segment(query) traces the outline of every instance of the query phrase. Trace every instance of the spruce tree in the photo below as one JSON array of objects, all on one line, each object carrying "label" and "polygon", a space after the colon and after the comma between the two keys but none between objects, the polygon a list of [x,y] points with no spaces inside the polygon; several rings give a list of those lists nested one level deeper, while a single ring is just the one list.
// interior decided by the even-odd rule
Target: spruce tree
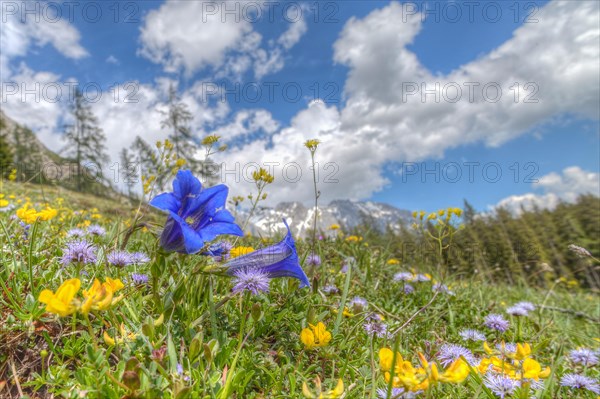
[{"label": "spruce tree", "polygon": [[64,149],[67,153],[76,162],[77,175],[76,186],[78,191],[82,191],[84,187],[83,173],[84,163],[91,164],[99,168],[109,159],[106,153],[106,138],[100,127],[97,119],[86,100],[81,91],[76,90],[73,103],[71,106],[71,112],[73,119],[73,124],[66,127],[66,137],[68,144]]},{"label": "spruce tree", "polygon": [[2,119],[0,119],[0,178],[7,177],[10,172],[9,168],[13,162],[13,156],[12,151],[8,143],[5,121]]}]

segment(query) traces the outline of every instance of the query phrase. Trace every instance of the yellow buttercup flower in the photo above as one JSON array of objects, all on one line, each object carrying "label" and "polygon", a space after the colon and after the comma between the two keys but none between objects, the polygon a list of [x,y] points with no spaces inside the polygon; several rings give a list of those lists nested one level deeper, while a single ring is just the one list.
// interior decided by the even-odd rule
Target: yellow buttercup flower
[{"label": "yellow buttercup flower", "polygon": [[52,313],[57,314],[62,317],[65,317],[73,313],[77,310],[77,304],[75,297],[80,288],[82,282],[77,278],[64,281],[55,293],[47,289],[43,290],[37,299],[42,303],[46,304],[46,311]]},{"label": "yellow buttercup flower", "polygon": [[0,199],[0,208],[3,208],[8,206],[9,204],[10,203],[6,200],[2,199]]},{"label": "yellow buttercup flower", "polygon": [[338,230],[340,229],[340,225],[336,224],[331,224],[333,225],[330,225],[329,229],[332,230]]},{"label": "yellow buttercup flower", "polygon": [[254,248],[250,247],[239,246],[231,249],[229,253],[231,258],[235,258],[244,255],[248,254],[254,251]]},{"label": "yellow buttercup flower", "polygon": [[390,259],[386,262],[389,265],[399,265],[400,263],[400,261],[398,259],[392,258]]},{"label": "yellow buttercup flower", "polygon": [[301,342],[305,345],[307,349],[312,349],[316,347],[324,347],[331,341],[332,337],[331,333],[327,331],[324,323],[318,322],[316,326],[309,323],[309,328],[304,328],[301,332]]}]

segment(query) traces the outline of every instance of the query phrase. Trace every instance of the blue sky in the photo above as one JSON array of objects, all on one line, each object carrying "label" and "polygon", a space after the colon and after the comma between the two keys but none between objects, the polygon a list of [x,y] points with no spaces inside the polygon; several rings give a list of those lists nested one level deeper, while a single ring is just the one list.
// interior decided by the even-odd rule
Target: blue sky
[{"label": "blue sky", "polygon": [[[265,15],[256,22],[225,23],[203,23],[201,2],[147,2],[131,3],[95,3],[87,12],[94,18],[96,4],[100,5],[103,16],[92,22],[77,8],[72,21],[67,19],[67,5],[63,5],[61,23],[52,23],[49,36],[42,22],[21,19],[2,32],[3,47],[15,35],[20,36],[3,55],[2,83],[68,80],[98,84],[105,91],[94,107],[103,121],[113,155],[142,131],[150,131],[148,139],[162,138],[155,114],[164,102],[164,82],[176,82],[183,98],[198,115],[193,126],[200,136],[217,130],[233,148],[222,162],[289,162],[295,160],[305,169],[308,160],[299,143],[312,136],[323,140],[321,160],[338,164],[337,183],[322,183],[323,201],[345,196],[386,202],[406,209],[427,209],[461,205],[464,198],[483,211],[505,199],[505,205],[517,207],[531,200],[543,205],[571,199],[577,194],[597,190],[600,148],[598,115],[597,52],[583,50],[599,43],[597,29],[598,6],[593,2],[538,2],[534,3],[486,2],[474,9],[472,22],[465,4],[441,2],[393,3],[367,1],[280,3],[271,22]],[[399,102],[399,82],[462,82],[466,81],[502,83],[503,104],[487,104],[478,99],[478,105],[436,105],[429,101]],[[31,126],[50,145],[60,137],[59,127],[66,116],[66,104],[24,104],[11,98],[2,103],[8,115]],[[208,104],[198,90],[204,81],[227,89],[261,87],[260,100],[252,101],[255,91],[237,100],[230,95],[219,105],[216,94]],[[537,83],[539,104],[510,104],[510,81]],[[284,180],[274,187],[273,201],[311,198],[306,177],[297,185]],[[110,90],[129,81],[139,85],[140,103],[135,106],[108,101]],[[499,165],[503,177],[492,183],[476,167],[473,181],[468,181],[468,162]],[[572,64],[566,64],[558,36],[570,47],[574,38],[584,36],[586,41],[569,55]],[[455,182],[444,181],[443,168],[461,164],[462,177]],[[299,87],[303,93],[296,99],[285,99],[282,86]],[[302,8],[302,18],[283,18],[282,7]],[[43,122],[29,120],[23,109],[33,111],[48,112]],[[577,24],[576,32],[552,22],[559,16]],[[418,173],[406,175],[407,161],[420,168]],[[248,184],[234,182],[233,192],[248,190]],[[276,85],[274,101],[266,95],[268,85]],[[439,165],[439,174],[420,175],[423,169],[433,170]],[[3,15],[14,18],[2,2]],[[525,180],[528,173],[542,184]],[[246,128],[236,130],[236,117]],[[519,176],[515,179],[515,163],[519,163]],[[324,103],[311,104],[318,96]],[[282,38],[289,31],[288,43]]]}]

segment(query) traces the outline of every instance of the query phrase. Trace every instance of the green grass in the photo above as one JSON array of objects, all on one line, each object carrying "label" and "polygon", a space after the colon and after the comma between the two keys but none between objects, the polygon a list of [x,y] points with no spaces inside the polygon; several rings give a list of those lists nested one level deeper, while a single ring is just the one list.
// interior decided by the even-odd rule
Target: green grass
[{"label": "green grass", "polygon": [[[146,226],[124,241],[137,206],[124,200],[102,199],[45,186],[4,184],[2,192],[12,203],[29,196],[32,202],[46,202],[60,209],[57,218],[31,226],[27,241],[18,220],[11,219],[14,211],[0,213],[0,283],[0,398],[20,397],[21,392],[31,397],[104,398],[140,397],[207,398],[301,398],[303,381],[313,390],[316,376],[322,380],[324,390],[333,389],[338,379],[344,380],[346,398],[375,398],[375,389],[387,387],[378,364],[378,349],[395,345],[389,339],[369,338],[362,327],[369,312],[382,313],[390,331],[399,329],[398,351],[416,366],[419,351],[432,358],[443,343],[463,343],[458,333],[466,327],[485,331],[489,342],[531,342],[535,359],[553,371],[536,398],[595,398],[594,393],[575,393],[557,384],[564,372],[584,372],[597,380],[600,374],[597,366],[582,370],[566,359],[569,351],[578,347],[598,348],[600,310],[597,294],[559,282],[543,290],[520,284],[509,286],[476,278],[446,279],[454,295],[438,294],[433,301],[432,282],[413,283],[416,292],[404,295],[401,283],[391,281],[395,273],[415,268],[419,272],[436,274],[434,265],[387,265],[387,260],[401,255],[386,252],[387,243],[347,243],[342,237],[322,241],[319,246],[323,264],[314,271],[305,267],[314,287],[300,290],[295,279],[274,279],[269,293],[256,296],[231,295],[231,278],[202,272],[208,261],[203,255],[162,254],[157,242],[163,217],[154,213],[145,215]],[[123,299],[108,310],[91,312],[88,321],[81,314],[61,318],[47,312],[37,298],[42,289],[56,290],[64,280],[77,277],[77,267],[59,264],[68,230],[87,222],[103,224],[108,235],[93,240],[99,251],[97,264],[83,267],[82,289],[89,288],[94,278],[116,277],[124,281]],[[302,328],[322,320],[333,333],[342,297],[362,296],[370,303],[367,311],[339,319],[339,327],[327,347],[307,351],[299,339]],[[506,308],[517,301],[529,301],[542,306],[523,319],[519,338],[516,318],[508,316],[512,327],[500,337],[481,326],[487,313],[505,313]],[[479,376],[473,375],[461,384],[439,384],[421,396],[432,398],[489,398],[490,392],[482,387]],[[117,268],[106,263],[106,253],[123,245],[130,251],[145,251],[152,260],[148,265]],[[136,338],[109,347],[102,336],[120,337],[120,325]],[[148,286],[134,287],[127,282],[132,272],[151,275]],[[349,279],[339,270],[348,255],[358,260]],[[269,244],[247,236],[237,244],[258,247]],[[339,294],[324,295],[321,288],[332,283],[340,289]],[[301,260],[308,254],[310,244],[296,241]],[[484,355],[482,344],[466,345],[477,355]],[[96,207],[103,218],[91,219]]]}]

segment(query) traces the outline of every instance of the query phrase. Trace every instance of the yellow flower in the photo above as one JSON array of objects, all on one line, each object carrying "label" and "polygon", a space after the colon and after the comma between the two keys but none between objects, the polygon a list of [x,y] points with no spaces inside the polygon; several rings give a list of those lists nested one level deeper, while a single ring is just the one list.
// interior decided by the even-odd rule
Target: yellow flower
[{"label": "yellow flower", "polygon": [[91,310],[106,310],[119,299],[113,299],[115,293],[124,287],[123,283],[119,280],[114,280],[108,277],[105,282],[101,283],[97,278],[94,282],[89,290],[84,290],[83,293],[85,300],[80,308],[85,315]]},{"label": "yellow flower", "polygon": [[81,283],[78,278],[65,280],[55,293],[47,289],[43,290],[40,294],[38,300],[42,303],[46,304],[46,311],[52,313],[57,314],[62,317],[65,317],[73,313],[77,310],[77,304],[74,300],[75,296],[80,289]]},{"label": "yellow flower", "polygon": [[462,359],[456,359],[439,377],[439,381],[443,382],[452,383],[460,383],[464,381],[468,376],[470,372],[469,365]]},{"label": "yellow flower", "polygon": [[346,240],[348,242],[358,242],[362,241],[363,238],[359,236],[353,235],[346,237],[345,241]]},{"label": "yellow flower", "polygon": [[437,219],[437,214],[435,213],[430,213],[427,218],[427,220]]},{"label": "yellow flower", "polygon": [[320,143],[320,141],[316,139],[311,139],[309,140],[308,140],[304,143],[305,147],[309,149],[312,152],[316,151],[317,148]]},{"label": "yellow flower", "polygon": [[254,251],[254,248],[250,247],[239,246],[231,249],[229,253],[231,258],[235,258],[244,255],[248,254]]},{"label": "yellow flower", "polygon": [[274,177],[270,174],[269,174],[267,170],[261,167],[258,171],[254,171],[252,174],[252,177],[255,182],[263,182],[267,184],[271,183],[274,181]]},{"label": "yellow flower", "polygon": [[8,206],[9,204],[10,203],[6,200],[2,199],[0,199],[0,208],[3,208]]},{"label": "yellow flower", "polygon": [[393,258],[389,259],[386,263],[389,265],[399,265],[400,263],[398,259]]},{"label": "yellow flower", "polygon": [[416,219],[418,215],[418,212],[417,211],[413,211],[412,213],[412,217]]},{"label": "yellow flower", "polygon": [[340,225],[336,224],[332,224],[329,228],[331,230],[338,230],[340,229]]},{"label": "yellow flower", "polygon": [[550,368],[546,367],[543,371],[541,366],[538,362],[530,358],[528,358],[523,361],[522,369],[523,367],[523,378],[533,379],[537,381],[540,378],[547,378],[550,374]]},{"label": "yellow flower", "polygon": [[46,221],[50,220],[55,217],[59,212],[55,209],[48,207],[38,212],[34,207],[33,209],[28,201],[24,206],[16,211],[16,215],[24,222],[28,224],[32,224],[36,222],[36,220]]},{"label": "yellow flower", "polygon": [[311,392],[306,383],[307,382],[303,382],[302,389],[303,396],[306,398],[319,399],[335,399],[341,397],[344,391],[344,387],[343,380],[339,379],[335,388],[332,390],[326,392],[322,392],[322,387],[321,382],[319,377],[317,376],[315,381],[316,389],[316,393]]},{"label": "yellow flower", "polygon": [[516,354],[515,352],[514,358],[517,360],[523,360],[531,356],[531,348],[529,344],[528,343],[524,343],[524,344],[517,343]]},{"label": "yellow flower", "polygon": [[332,337],[331,333],[327,331],[324,323],[318,322],[316,326],[309,323],[309,328],[304,328],[301,332],[301,342],[305,345],[307,349],[312,349],[316,347],[324,347],[331,341]]},{"label": "yellow flower", "polygon": [[103,334],[103,339],[106,345],[109,346],[114,346],[116,342],[115,341],[112,337],[111,338],[105,330]]},{"label": "yellow flower", "polygon": [[204,137],[201,143],[205,146],[211,146],[218,142],[220,138],[220,136],[216,135],[210,135],[205,137]]}]

